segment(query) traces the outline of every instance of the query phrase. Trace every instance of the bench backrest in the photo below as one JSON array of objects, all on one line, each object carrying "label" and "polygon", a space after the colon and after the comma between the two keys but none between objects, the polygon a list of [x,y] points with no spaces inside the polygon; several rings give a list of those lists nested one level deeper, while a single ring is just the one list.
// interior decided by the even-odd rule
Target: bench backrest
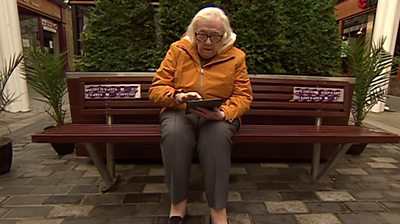
[{"label": "bench backrest", "polygon": [[[253,75],[251,77],[254,99],[250,110],[242,119],[244,124],[315,124],[315,117],[322,117],[324,124],[347,125],[349,117],[353,87],[352,79],[346,78],[334,78],[301,76]],[[86,73],[72,72],[67,74],[67,78],[69,94],[69,99],[72,121],[74,123],[106,123],[105,115],[112,115],[113,119],[113,123],[159,123],[158,116],[160,111],[159,107],[148,100],[148,91],[153,75],[152,73]],[[93,99],[85,97],[85,86],[92,85],[106,86],[121,85],[127,85],[129,84],[140,84],[141,88],[141,98],[137,99],[105,99],[100,97]],[[313,94],[309,91],[318,91],[340,90],[338,94],[344,99],[338,101],[330,99],[326,100],[319,100],[322,96]],[[294,89],[302,91],[308,91],[302,95],[294,94]],[[325,97],[337,97],[330,94],[325,94]]]}]

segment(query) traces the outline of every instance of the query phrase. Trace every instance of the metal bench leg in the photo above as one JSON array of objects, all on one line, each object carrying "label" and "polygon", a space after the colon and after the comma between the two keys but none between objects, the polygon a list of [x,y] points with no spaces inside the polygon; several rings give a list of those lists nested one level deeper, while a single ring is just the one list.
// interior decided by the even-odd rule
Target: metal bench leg
[{"label": "metal bench leg", "polygon": [[337,151],[335,153],[327,163],[319,175],[318,174],[317,180],[322,178],[322,177],[326,175],[335,167],[339,160],[343,157],[350,147],[351,147],[352,143],[348,143],[350,144],[343,144],[339,146]]},{"label": "metal bench leg", "polygon": [[319,169],[320,162],[321,144],[319,143],[315,143],[313,146],[313,156],[312,160],[311,175],[314,182],[317,178]]},{"label": "metal bench leg", "polygon": [[106,155],[107,161],[107,166],[112,178],[114,178],[116,176],[115,172],[115,168],[114,151],[114,145],[111,143],[107,143],[106,145],[106,149],[107,157]]},{"label": "metal bench leg", "polygon": [[103,192],[110,190],[112,186],[116,183],[117,179],[117,178],[113,176],[107,168],[102,159],[97,152],[93,144],[89,143],[84,144],[90,157],[94,163],[100,174],[103,180],[103,184],[100,186],[100,190]]}]

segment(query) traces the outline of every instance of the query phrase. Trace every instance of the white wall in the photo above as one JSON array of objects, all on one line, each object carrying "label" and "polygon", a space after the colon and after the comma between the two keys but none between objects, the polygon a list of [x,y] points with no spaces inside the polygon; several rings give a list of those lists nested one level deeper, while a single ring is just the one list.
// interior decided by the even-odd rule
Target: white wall
[{"label": "white wall", "polygon": [[[16,0],[0,0],[0,66],[2,67],[6,60],[8,62],[12,55],[17,53],[22,52],[22,46],[18,13],[17,3]],[[27,85],[21,74],[21,69],[17,68],[14,73],[9,80],[7,86],[6,90],[18,97],[18,99],[8,107],[6,109],[11,112],[22,112],[29,111],[29,99]]]}]

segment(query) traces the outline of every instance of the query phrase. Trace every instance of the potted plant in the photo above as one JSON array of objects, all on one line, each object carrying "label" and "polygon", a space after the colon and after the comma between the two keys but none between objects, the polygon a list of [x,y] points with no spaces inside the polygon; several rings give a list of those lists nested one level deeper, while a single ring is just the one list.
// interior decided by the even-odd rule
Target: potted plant
[{"label": "potted plant", "polygon": [[[6,85],[11,76],[23,59],[22,53],[13,55],[9,61],[10,62],[5,61],[0,71],[0,113],[5,111],[7,106],[17,99],[17,96],[6,91]],[[0,174],[3,174],[9,172],[12,162],[12,156],[13,152],[12,147],[12,140],[9,138],[0,135]]]},{"label": "potted plant", "polygon": [[[55,126],[64,125],[67,110],[64,109],[65,100],[65,96],[67,92],[67,85],[64,77],[65,53],[50,53],[44,49],[36,46],[33,46],[25,51],[25,78],[28,85],[44,98],[36,99],[45,103],[45,111],[55,122]],[[56,152],[61,155],[67,154],[73,152],[74,148],[74,144],[51,144]]]},{"label": "potted plant", "polygon": [[[387,93],[387,89],[390,78],[390,74],[392,71],[392,67],[396,59],[389,53],[385,51],[383,47],[386,38],[381,39],[376,43],[368,41],[363,38],[357,38],[354,42],[349,44],[348,53],[348,69],[351,76],[355,77],[356,81],[355,82],[351,109],[351,113],[354,121],[354,125],[361,127],[366,116],[375,104],[384,101]],[[347,153],[354,155],[358,155],[363,151],[367,144],[356,145],[358,144],[352,146]]]}]

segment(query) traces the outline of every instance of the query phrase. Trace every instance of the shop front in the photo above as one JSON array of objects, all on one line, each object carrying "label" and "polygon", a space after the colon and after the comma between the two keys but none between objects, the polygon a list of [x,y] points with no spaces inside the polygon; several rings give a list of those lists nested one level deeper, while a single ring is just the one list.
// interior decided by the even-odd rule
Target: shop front
[{"label": "shop front", "polygon": [[56,0],[17,0],[18,6],[18,11],[20,24],[22,44],[23,48],[27,48],[33,45],[41,47],[52,53],[57,52],[57,53],[66,51],[65,21],[64,14],[65,5],[62,1]]}]

